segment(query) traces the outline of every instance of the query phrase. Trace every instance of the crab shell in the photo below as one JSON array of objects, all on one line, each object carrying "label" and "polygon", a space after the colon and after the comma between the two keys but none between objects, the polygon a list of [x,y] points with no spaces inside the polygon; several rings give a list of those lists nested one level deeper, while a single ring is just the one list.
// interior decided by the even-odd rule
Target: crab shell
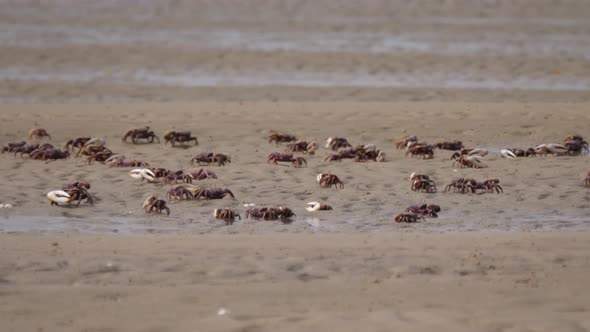
[{"label": "crab shell", "polygon": [[47,194],[47,198],[50,202],[59,203],[69,203],[71,198],[71,197],[67,192],[60,190],[54,190],[56,191],[51,191]]}]

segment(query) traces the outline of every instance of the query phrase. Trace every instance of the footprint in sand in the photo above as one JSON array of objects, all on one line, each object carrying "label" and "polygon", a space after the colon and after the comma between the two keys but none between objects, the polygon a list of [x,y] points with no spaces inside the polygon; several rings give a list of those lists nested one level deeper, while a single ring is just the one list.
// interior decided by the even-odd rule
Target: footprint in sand
[{"label": "footprint in sand", "polygon": [[542,193],[544,194],[540,194],[538,197],[539,200],[542,200],[552,195],[549,193]]}]

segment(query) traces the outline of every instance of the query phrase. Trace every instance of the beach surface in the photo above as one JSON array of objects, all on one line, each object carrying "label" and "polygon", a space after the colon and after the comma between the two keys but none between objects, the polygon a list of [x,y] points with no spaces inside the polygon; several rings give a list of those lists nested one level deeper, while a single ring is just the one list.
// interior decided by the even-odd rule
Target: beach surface
[{"label": "beach surface", "polygon": [[590,261],[587,254],[590,244],[588,233],[521,233],[506,234],[457,233],[453,234],[395,233],[372,235],[223,235],[189,236],[148,235],[140,236],[0,235],[0,308],[3,331],[289,331],[337,329],[343,331],[386,331],[397,330],[430,331],[437,329],[460,331],[587,331],[590,327],[590,296],[586,290]]}]

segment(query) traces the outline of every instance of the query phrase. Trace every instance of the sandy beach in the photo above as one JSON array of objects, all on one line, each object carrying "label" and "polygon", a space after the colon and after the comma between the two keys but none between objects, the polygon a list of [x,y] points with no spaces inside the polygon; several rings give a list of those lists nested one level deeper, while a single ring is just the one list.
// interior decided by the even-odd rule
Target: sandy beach
[{"label": "sandy beach", "polygon": [[[149,193],[165,197],[170,185],[141,182],[128,176],[129,168],[113,168],[74,157],[49,163],[0,154],[0,203],[13,205],[0,211],[0,331],[164,332],[169,331],[392,331],[590,331],[590,294],[585,283],[590,273],[590,190],[582,185],[590,169],[589,155],[504,159],[500,149],[532,147],[544,143],[560,143],[572,132],[590,138],[590,8],[586,0],[452,1],[251,0],[239,1],[148,0],[84,1],[0,1],[0,145],[25,140],[31,127],[44,127],[52,136],[37,142],[61,146],[74,137],[101,137],[111,151],[170,170],[191,169],[190,158],[201,152],[223,152],[232,158],[227,166],[206,166],[219,177],[195,182],[196,186],[229,188],[237,199],[168,202],[170,216],[146,215],[141,205]],[[468,148],[488,149],[484,169],[457,168],[450,159],[452,151],[436,150],[431,161],[406,157],[392,142],[402,135],[414,135],[428,143],[459,140]],[[271,129],[319,143],[316,155],[303,155],[309,166],[302,168],[268,165],[267,156],[286,147],[267,143]],[[386,162],[324,161],[331,152],[322,146],[329,136],[345,137],[353,144],[374,144],[386,154]],[[148,126],[161,138],[166,130],[191,130],[200,145],[177,148],[162,144],[125,144],[120,140],[127,129]],[[230,225],[211,216],[216,208],[232,208],[245,217],[245,204],[288,206],[297,214],[288,222],[242,219]],[[54,207],[47,202],[46,194],[73,180],[89,181],[95,205]],[[442,191],[456,177],[499,180],[505,192],[470,195]],[[394,216],[412,204],[440,204],[440,216],[413,224],[393,223]],[[413,171],[428,175],[440,189],[434,194],[412,192],[409,179]],[[344,181],[344,189],[320,189],[315,176],[331,171]],[[335,210],[316,214],[303,210],[310,200],[330,204]]]}]

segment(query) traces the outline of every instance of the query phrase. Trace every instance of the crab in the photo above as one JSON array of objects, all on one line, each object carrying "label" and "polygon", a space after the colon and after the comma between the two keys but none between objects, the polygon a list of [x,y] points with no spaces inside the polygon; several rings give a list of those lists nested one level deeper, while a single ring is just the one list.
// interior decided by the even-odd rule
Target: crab
[{"label": "crab", "polygon": [[569,153],[569,149],[565,146],[561,144],[552,143],[549,143],[545,144],[541,144],[535,147],[534,150],[536,155],[546,156],[546,155],[550,154],[554,154],[560,156],[566,155]]},{"label": "crab", "polygon": [[[147,162],[136,160],[128,160],[116,158],[117,159],[112,159],[108,163],[109,167],[143,167],[141,168],[149,167],[149,165]],[[107,163],[107,159],[108,160],[114,156],[112,155],[104,161]]]},{"label": "crab", "polygon": [[340,137],[329,137],[326,141],[325,148],[335,151],[339,150],[341,148],[349,148],[353,146],[347,141],[347,139]]},{"label": "crab", "polygon": [[394,217],[394,221],[398,223],[415,223],[419,221],[417,220],[424,219],[424,216],[422,215],[417,214],[413,213],[403,213],[399,214]]},{"label": "crab", "polygon": [[445,150],[457,151],[463,149],[464,147],[462,142],[460,141],[454,141],[450,142],[440,142],[435,144],[434,147]]},{"label": "crab", "polygon": [[93,206],[93,198],[87,190],[90,189],[90,184],[86,182],[82,181],[75,181],[65,185],[62,189],[65,192],[70,196],[70,202],[77,201],[76,206],[79,206],[82,200],[86,198],[86,202]]},{"label": "crab", "polygon": [[146,126],[145,128],[132,128],[127,131],[124,135],[122,139],[123,143],[128,143],[127,140],[130,136],[133,144],[137,144],[139,139],[143,139],[148,141],[149,143],[153,143],[155,138],[158,142],[159,144],[160,142],[159,138],[155,135],[153,131],[150,130],[150,127]]},{"label": "crab", "polygon": [[583,145],[588,145],[588,143],[584,140],[582,136],[578,134],[570,134],[564,138],[564,142],[569,141],[576,141]]},{"label": "crab", "polygon": [[198,154],[191,159],[191,165],[194,165],[195,160],[198,165],[205,165],[216,164],[220,166],[224,166],[226,162],[227,163],[231,163],[231,158],[227,155],[220,153],[207,152],[203,152]]},{"label": "crab", "polygon": [[103,149],[98,152],[92,154],[87,157],[88,164],[92,164],[95,160],[96,161],[103,163],[104,163],[115,154],[112,151],[105,147],[103,147]]},{"label": "crab", "polygon": [[458,191],[464,194],[469,191],[472,191],[472,187],[468,184],[475,180],[472,179],[462,178],[456,178],[452,180],[450,184],[445,187],[444,192],[448,192],[452,189],[454,193]]},{"label": "crab", "polygon": [[170,215],[170,210],[167,206],[165,201],[161,199],[158,199],[156,195],[151,195],[144,201],[143,206],[145,212],[150,214],[153,213],[161,214],[164,210],[166,211],[167,215]]},{"label": "crab", "polygon": [[273,143],[273,142],[278,145],[280,143],[294,142],[298,140],[295,136],[283,133],[275,132],[276,131],[271,131],[271,135],[269,137],[269,143]]},{"label": "crab", "polygon": [[433,193],[437,192],[437,188],[433,180],[426,175],[415,173],[410,174],[411,188],[412,191],[424,191],[429,193]]},{"label": "crab", "polygon": [[[15,157],[19,152],[21,157],[25,154],[30,155],[33,151],[37,150],[40,146],[38,143],[32,143],[28,144],[25,144],[25,145],[14,148],[11,152],[13,152]],[[52,147],[54,146],[50,145],[48,146]]]},{"label": "crab", "polygon": [[482,182],[478,182],[474,180],[470,180],[467,184],[468,187],[470,187],[472,193],[476,193],[478,189],[479,190],[484,190],[492,194],[495,190],[497,194],[502,193],[503,193],[503,188],[499,185],[500,181],[499,179],[489,179]]},{"label": "crab", "polygon": [[89,145],[85,145],[81,147],[80,148],[76,154],[76,157],[83,156],[90,156],[105,150],[105,149],[109,150],[103,145],[97,144],[91,144]]},{"label": "crab", "polygon": [[339,177],[333,174],[329,173],[321,173],[317,175],[316,179],[320,186],[320,187],[325,188],[330,188],[333,186],[336,188],[344,189],[344,184],[340,179]]},{"label": "crab", "polygon": [[305,210],[310,212],[325,211],[332,210],[334,209],[330,206],[326,204],[317,202],[310,202],[306,204]]},{"label": "crab", "polygon": [[412,213],[420,215],[427,216],[434,218],[435,218],[439,217],[437,213],[441,211],[440,206],[433,204],[424,204],[420,205],[413,205],[409,207],[404,211],[407,213]]},{"label": "crab", "polygon": [[4,147],[3,146],[1,151],[2,153],[9,152],[9,153],[14,151],[14,149],[21,147],[27,144],[25,141],[20,141],[22,142],[11,142],[7,144]]},{"label": "crab", "polygon": [[316,142],[309,142],[302,140],[298,140],[298,141],[291,143],[287,144],[286,147],[285,152],[290,153],[295,152],[299,152],[305,154],[314,155],[316,150],[317,150],[318,146]]},{"label": "crab", "polygon": [[55,149],[51,149],[41,150],[38,149],[31,153],[30,156],[31,159],[39,160],[43,160],[48,162],[52,160],[63,159],[69,158],[71,154],[67,151],[63,151]]},{"label": "crab", "polygon": [[218,219],[225,220],[226,224],[231,224],[236,221],[235,220],[236,218],[241,220],[241,215],[236,212],[232,209],[228,208],[222,208],[220,209],[215,209],[213,213],[214,218]]},{"label": "crab", "polygon": [[453,167],[456,166],[462,168],[466,167],[471,168],[484,168],[488,166],[482,162],[483,158],[483,157],[475,155],[472,156],[468,155],[463,155],[456,159],[453,163]]},{"label": "crab", "polygon": [[197,200],[203,199],[207,200],[214,199],[222,199],[228,196],[235,200],[235,196],[233,194],[229,189],[215,188],[202,188],[199,190],[197,190],[193,197]]},{"label": "crab", "polygon": [[588,144],[584,141],[582,142],[575,140],[568,140],[563,143],[563,145],[567,148],[568,152],[568,154],[573,155],[578,155],[589,152]]},{"label": "crab", "polygon": [[450,159],[455,160],[461,157],[462,156],[478,156],[483,157],[487,155],[488,154],[488,150],[483,148],[475,148],[473,149],[461,149],[460,151],[453,153],[453,154]]},{"label": "crab", "polygon": [[407,147],[409,143],[413,142],[417,143],[419,141],[418,140],[417,136],[411,135],[413,136],[406,135],[404,136],[399,138],[395,140],[394,141],[394,145],[395,143],[397,149],[403,149]]},{"label": "crab", "polygon": [[81,148],[86,145],[87,142],[91,140],[91,138],[89,137],[77,137],[79,138],[67,140],[69,141],[64,145],[64,150],[70,151],[70,148],[77,148]]},{"label": "crab", "polygon": [[513,148],[511,149],[501,149],[500,152],[501,156],[505,158],[511,158],[524,157],[535,156],[536,154],[534,149],[532,148],[525,150],[517,148]]},{"label": "crab", "polygon": [[590,187],[590,171],[587,175],[587,176],[584,181],[584,186],[586,187]]},{"label": "crab", "polygon": [[303,166],[304,163],[306,167],[308,165],[307,164],[306,160],[302,157],[293,157],[293,154],[276,152],[274,152],[269,155],[267,159],[267,163],[272,163],[279,166],[278,162],[290,162],[296,168],[304,167]]},{"label": "crab", "polygon": [[167,194],[167,198],[170,200],[182,200],[186,199],[187,200],[194,199],[194,195],[193,194],[186,186],[182,185],[174,185],[168,190]]},{"label": "crab", "polygon": [[174,147],[176,142],[177,143],[181,143],[182,144],[194,141],[195,145],[198,145],[198,141],[197,138],[192,136],[190,131],[167,131],[163,136],[165,140],[165,144],[170,143]]},{"label": "crab", "polygon": [[192,179],[193,179],[192,175],[189,174],[182,170],[181,170],[174,172],[170,172],[169,174],[164,177],[163,182],[167,184],[171,184],[173,183],[175,184],[179,182],[190,183],[192,183]]},{"label": "crab", "polygon": [[406,158],[409,154],[413,159],[416,155],[422,157],[422,159],[432,159],[434,154],[433,146],[431,145],[424,144],[420,143],[416,143],[409,146],[405,154]]},{"label": "crab", "polygon": [[31,129],[30,129],[28,138],[29,137],[30,138],[42,139],[44,137],[49,137],[47,138],[51,139],[51,137],[45,129],[36,127]]},{"label": "crab", "polygon": [[282,220],[284,221],[297,215],[290,209],[286,207],[262,207],[260,208],[256,207],[252,207],[247,210],[245,214],[248,218],[268,220]]}]

